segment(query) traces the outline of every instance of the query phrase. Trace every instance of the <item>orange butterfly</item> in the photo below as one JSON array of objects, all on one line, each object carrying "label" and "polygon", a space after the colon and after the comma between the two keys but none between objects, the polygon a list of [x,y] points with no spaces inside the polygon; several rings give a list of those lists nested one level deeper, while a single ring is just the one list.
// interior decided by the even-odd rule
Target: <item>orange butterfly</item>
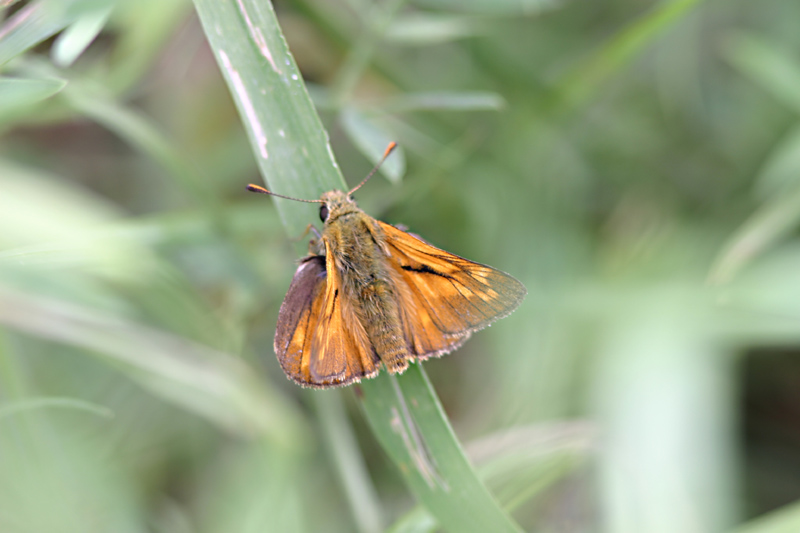
[{"label": "orange butterfly", "polygon": [[[494,268],[470,261],[434,247],[416,236],[370,217],[359,208],[350,195],[368,181],[396,145],[391,143],[378,164],[359,185],[347,193],[336,190],[324,193],[319,200],[298,200],[321,203],[320,217],[324,224],[323,234],[310,243],[310,254],[301,261],[280,310],[274,343],[275,352],[286,375],[301,386],[320,388],[343,386],[378,375],[381,363],[392,373],[402,373],[412,359],[421,360],[451,352],[465,342],[472,333],[509,314],[517,308],[526,294],[526,288],[513,277]],[[295,200],[251,184],[247,190]]]}]

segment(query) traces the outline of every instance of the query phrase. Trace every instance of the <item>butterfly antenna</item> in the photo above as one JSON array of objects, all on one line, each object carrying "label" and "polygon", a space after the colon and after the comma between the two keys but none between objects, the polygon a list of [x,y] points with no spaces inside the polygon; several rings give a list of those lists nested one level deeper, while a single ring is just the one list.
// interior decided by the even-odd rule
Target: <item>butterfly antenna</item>
[{"label": "butterfly antenna", "polygon": [[396,148],[397,144],[396,142],[390,142],[381,158],[375,166],[362,181],[355,187],[348,192],[348,196],[349,196],[361,187],[373,176],[388,157],[395,148]]},{"label": "butterfly antenna", "polygon": [[300,199],[292,197],[286,196],[272,192],[263,187],[253,184],[248,184],[246,188],[251,192],[266,194],[281,198],[302,202],[311,203],[323,203],[323,201],[318,199],[316,200],[312,200]]}]

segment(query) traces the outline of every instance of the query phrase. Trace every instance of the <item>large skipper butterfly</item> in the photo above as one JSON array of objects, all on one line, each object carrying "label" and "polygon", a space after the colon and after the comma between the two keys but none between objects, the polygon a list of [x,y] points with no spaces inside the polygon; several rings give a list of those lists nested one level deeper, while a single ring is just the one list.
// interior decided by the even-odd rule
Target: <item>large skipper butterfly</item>
[{"label": "large skipper butterfly", "polygon": [[[302,386],[320,388],[344,386],[377,375],[382,364],[392,373],[402,373],[410,362],[449,353],[464,343],[472,333],[509,314],[517,308],[526,294],[526,288],[512,276],[486,265],[476,263],[434,247],[417,236],[370,217],[359,208],[350,195],[367,181],[395,147],[392,142],[378,164],[360,184],[347,193],[335,190],[324,193],[319,200],[298,200],[320,203],[320,217],[324,224],[323,232],[310,242],[308,256],[301,260],[279,312],[274,348],[281,366],[288,377]],[[295,200],[251,184],[248,190]]]}]

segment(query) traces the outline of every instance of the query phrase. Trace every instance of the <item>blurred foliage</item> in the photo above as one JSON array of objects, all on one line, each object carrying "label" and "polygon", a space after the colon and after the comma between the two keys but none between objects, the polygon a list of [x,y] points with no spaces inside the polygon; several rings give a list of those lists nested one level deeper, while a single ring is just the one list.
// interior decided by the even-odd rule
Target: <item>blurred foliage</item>
[{"label": "blurred foliage", "polygon": [[[352,186],[365,175],[388,138],[400,142],[404,157],[357,193],[361,208],[384,221],[400,223],[450,251],[509,271],[526,284],[530,294],[519,310],[445,358],[424,364],[445,411],[479,476],[501,505],[526,531],[795,532],[800,521],[800,365],[800,123],[800,4],[789,0],[629,1],[284,0],[274,5],[285,38],[328,133],[339,167]],[[240,117],[202,26],[189,0],[8,0],[0,2],[0,502],[1,532],[431,531],[438,526],[429,511],[436,501],[416,501],[367,424],[352,388],[334,393],[302,390],[285,380],[271,349],[277,311],[303,248],[299,234],[315,213],[244,193],[244,184],[266,178],[290,186],[309,154],[294,168],[269,169],[248,142],[248,121]],[[338,178],[328,159],[313,178],[320,187]],[[286,132],[317,131],[304,121]],[[226,0],[218,5],[249,6],[252,0]]]}]

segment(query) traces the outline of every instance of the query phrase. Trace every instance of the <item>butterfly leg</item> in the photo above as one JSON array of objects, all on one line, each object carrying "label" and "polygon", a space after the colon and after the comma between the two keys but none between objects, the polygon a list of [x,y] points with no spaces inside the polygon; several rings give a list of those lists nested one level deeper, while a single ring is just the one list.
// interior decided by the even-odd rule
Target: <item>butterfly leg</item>
[{"label": "butterfly leg", "polygon": [[294,240],[299,241],[303,240],[311,231],[314,235],[317,240],[321,238],[322,235],[311,222],[306,227],[302,234]]},{"label": "butterfly leg", "polygon": [[319,231],[313,224],[309,223],[306,227],[304,231],[296,240],[299,241],[305,238],[310,232],[313,233],[315,237],[309,241],[309,253],[312,255],[325,255],[325,250],[324,246],[321,242],[322,235]]}]

